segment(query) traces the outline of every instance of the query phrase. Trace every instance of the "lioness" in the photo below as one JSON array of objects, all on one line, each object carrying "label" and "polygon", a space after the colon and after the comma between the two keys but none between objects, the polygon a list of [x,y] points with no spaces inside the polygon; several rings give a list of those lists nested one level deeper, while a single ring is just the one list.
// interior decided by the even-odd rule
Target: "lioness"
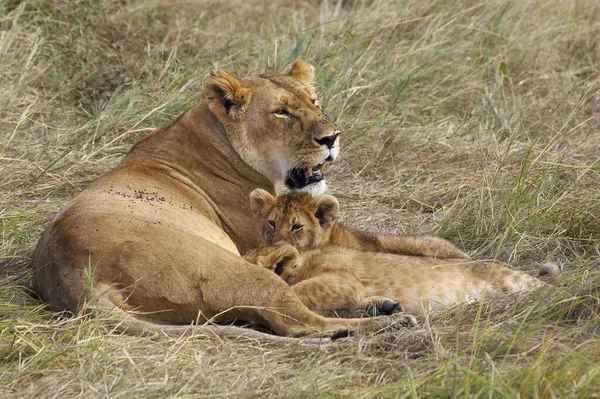
[{"label": "lioness", "polygon": [[394,301],[399,302],[403,309],[410,314],[421,315],[441,307],[479,299],[486,294],[515,293],[543,285],[541,281],[525,273],[490,262],[471,261],[463,258],[445,259],[422,256],[409,256],[384,253],[362,252],[348,248],[355,247],[355,236],[337,223],[339,212],[339,203],[332,195],[322,195],[314,198],[304,193],[292,193],[276,197],[261,189],[255,189],[250,196],[251,206],[263,226],[264,236],[268,243],[275,242],[279,245],[253,250],[246,254],[247,259],[280,275],[309,309],[322,314],[328,314],[334,310],[355,310],[361,312],[367,307],[374,306],[387,312],[394,309]]},{"label": "lioness", "polygon": [[[380,328],[382,323],[405,325],[410,318],[404,315],[361,320],[344,320],[325,318],[308,310],[284,281],[272,273],[243,259],[239,254],[262,244],[261,226],[257,225],[247,202],[248,195],[256,186],[273,195],[275,183],[286,181],[290,187],[317,193],[324,191],[323,164],[336,158],[339,151],[339,129],[325,115],[313,88],[313,67],[297,59],[286,74],[269,74],[237,79],[225,70],[212,71],[203,81],[203,99],[171,123],[137,142],[115,170],[108,172],[79,194],[58,213],[42,234],[33,257],[33,284],[36,291],[54,309],[75,312],[92,307],[119,313],[119,317],[134,317],[145,325],[238,320],[260,324],[283,336],[299,336],[350,328],[368,331]],[[369,242],[372,250],[456,257],[465,255],[442,239],[425,239],[425,245],[415,246],[413,236]]]}]

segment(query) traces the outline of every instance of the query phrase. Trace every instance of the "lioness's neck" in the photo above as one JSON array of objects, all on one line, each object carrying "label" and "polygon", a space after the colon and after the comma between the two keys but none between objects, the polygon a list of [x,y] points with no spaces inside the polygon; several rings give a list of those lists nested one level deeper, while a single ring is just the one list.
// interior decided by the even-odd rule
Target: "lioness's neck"
[{"label": "lioness's neck", "polygon": [[176,170],[202,188],[205,175],[200,172],[209,166],[211,171],[220,170],[229,175],[233,174],[243,180],[251,180],[261,186],[274,186],[266,178],[254,170],[242,160],[231,144],[224,126],[218,120],[208,109],[204,101],[189,109],[176,120],[170,124],[154,132],[135,144],[129,153],[124,159],[121,166],[125,166],[134,163],[147,162],[158,163]]},{"label": "lioness's neck", "polygon": [[137,143],[121,163],[120,167],[141,164],[159,164],[171,170],[171,177],[179,180],[213,202],[213,206],[225,231],[234,241],[240,250],[246,250],[260,245],[260,233],[253,222],[253,217],[247,204],[249,193],[258,187],[275,194],[274,185],[265,177],[253,169],[242,160],[231,144],[227,132],[224,127],[208,108],[205,102],[201,102],[189,109],[179,118],[169,125],[156,131]]}]

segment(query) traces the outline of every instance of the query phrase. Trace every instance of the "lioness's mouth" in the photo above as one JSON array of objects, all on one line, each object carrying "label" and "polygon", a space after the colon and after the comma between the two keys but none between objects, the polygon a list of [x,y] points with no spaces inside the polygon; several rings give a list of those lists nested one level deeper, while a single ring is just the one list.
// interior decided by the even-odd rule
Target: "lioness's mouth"
[{"label": "lioness's mouth", "polygon": [[286,184],[289,188],[298,190],[303,188],[310,184],[316,183],[323,180],[323,176],[322,171],[325,166],[325,162],[316,166],[311,167],[307,168],[295,168],[290,171],[286,180]]}]

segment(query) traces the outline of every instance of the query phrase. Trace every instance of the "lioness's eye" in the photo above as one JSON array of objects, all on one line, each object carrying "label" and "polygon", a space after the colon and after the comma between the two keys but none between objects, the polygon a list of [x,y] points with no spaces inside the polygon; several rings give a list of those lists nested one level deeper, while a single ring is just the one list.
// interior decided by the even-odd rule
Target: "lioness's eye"
[{"label": "lioness's eye", "polygon": [[271,229],[275,229],[276,225],[276,222],[272,220],[269,220],[268,223],[269,228]]},{"label": "lioness's eye", "polygon": [[288,118],[292,115],[291,114],[288,109],[284,108],[281,108],[274,111],[274,116],[281,118]]},{"label": "lioness's eye", "polygon": [[298,224],[293,224],[290,229],[291,231],[296,232],[302,230],[303,226],[304,225]]}]

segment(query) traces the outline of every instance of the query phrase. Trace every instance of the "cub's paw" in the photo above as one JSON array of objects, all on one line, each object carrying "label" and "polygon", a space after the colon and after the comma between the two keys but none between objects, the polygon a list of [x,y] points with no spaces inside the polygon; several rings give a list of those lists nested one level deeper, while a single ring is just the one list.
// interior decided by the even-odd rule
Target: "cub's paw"
[{"label": "cub's paw", "polygon": [[243,257],[250,262],[272,271],[279,275],[280,275],[287,269],[294,266],[296,263],[299,255],[297,250],[292,246],[286,243],[281,242],[271,246],[264,246],[247,252]]},{"label": "cub's paw", "polygon": [[365,311],[366,315],[371,317],[387,315],[391,315],[399,313],[403,311],[401,304],[397,301],[393,299],[384,297],[375,296],[365,298],[366,304]]}]

